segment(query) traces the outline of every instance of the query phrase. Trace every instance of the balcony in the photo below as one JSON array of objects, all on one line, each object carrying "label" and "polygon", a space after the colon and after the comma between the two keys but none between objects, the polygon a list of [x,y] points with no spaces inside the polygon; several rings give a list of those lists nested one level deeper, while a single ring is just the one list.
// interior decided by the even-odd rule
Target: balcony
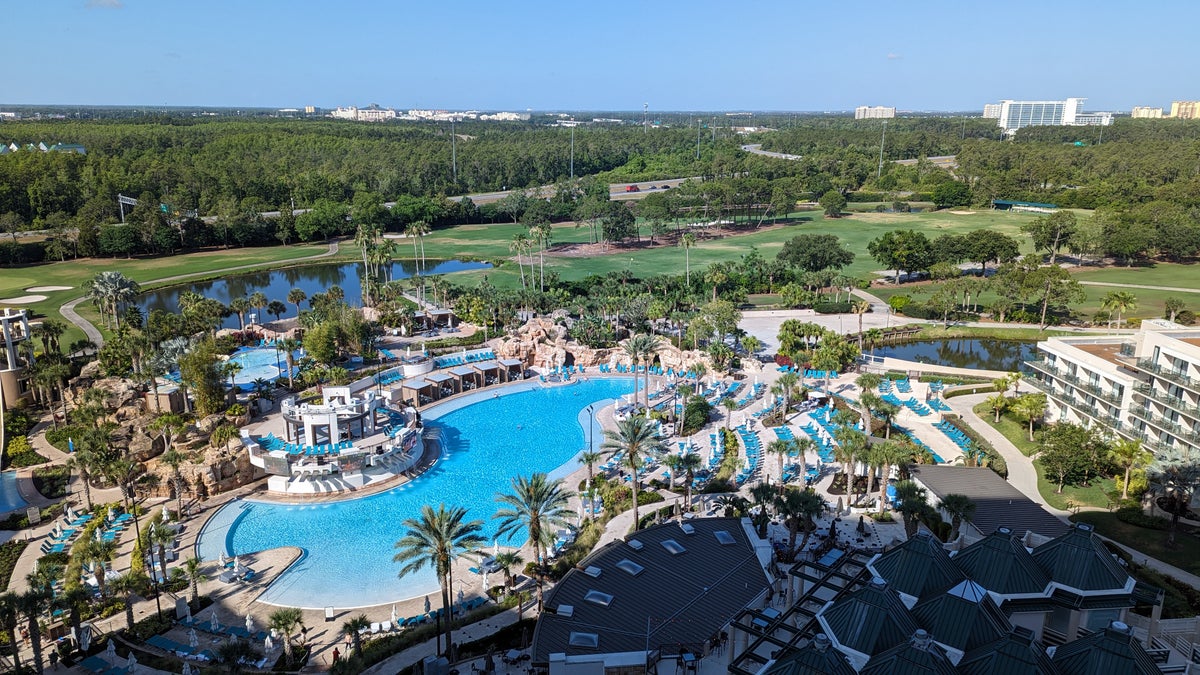
[{"label": "balcony", "polygon": [[1186,404],[1178,398],[1156,391],[1152,385],[1146,384],[1134,386],[1134,392],[1141,397],[1152,400],[1197,420],[1200,420],[1200,406],[1192,406]]},{"label": "balcony", "polygon": [[1122,343],[1122,344],[1119,350],[1119,356],[1128,357],[1135,357],[1135,344],[1126,342],[1128,343]]},{"label": "balcony", "polygon": [[[1058,372],[1041,364],[1029,363],[1033,366],[1053,378],[1069,385],[1096,398],[1109,403],[1119,408],[1123,405],[1123,396],[1110,389],[1105,389],[1079,377]],[[1036,382],[1033,378],[1026,378],[1031,381]]]},{"label": "balcony", "polygon": [[1143,420],[1152,425],[1167,432],[1185,443],[1189,445],[1196,445],[1200,440],[1200,433],[1193,428],[1168,420],[1160,415],[1156,415],[1147,411],[1143,408],[1134,406],[1128,412],[1133,416]]},{"label": "balcony", "polygon": [[1054,390],[1047,382],[1033,378],[1027,378],[1026,381],[1040,391],[1084,415],[1110,427],[1115,428],[1121,425],[1119,418],[1113,415],[1098,411],[1097,406],[1089,404],[1069,394]]},{"label": "balcony", "polygon": [[1141,359],[1137,361],[1137,367],[1145,372],[1154,374],[1154,375],[1188,388],[1200,394],[1200,379],[1189,377],[1185,371],[1172,368],[1167,368],[1155,363],[1149,359]]}]

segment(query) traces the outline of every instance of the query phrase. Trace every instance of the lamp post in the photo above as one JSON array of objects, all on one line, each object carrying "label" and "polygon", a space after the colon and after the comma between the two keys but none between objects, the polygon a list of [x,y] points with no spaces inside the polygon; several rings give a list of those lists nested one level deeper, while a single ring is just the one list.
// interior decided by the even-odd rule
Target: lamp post
[{"label": "lamp post", "polygon": [[590,454],[593,450],[593,440],[594,418],[594,414],[593,405],[589,405],[586,409],[589,415],[588,440],[588,450]]}]

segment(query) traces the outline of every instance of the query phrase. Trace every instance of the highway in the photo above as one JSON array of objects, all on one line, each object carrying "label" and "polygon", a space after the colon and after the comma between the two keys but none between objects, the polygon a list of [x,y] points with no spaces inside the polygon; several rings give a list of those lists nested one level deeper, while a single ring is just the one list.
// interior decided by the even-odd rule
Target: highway
[{"label": "highway", "polygon": [[[933,165],[940,168],[949,169],[956,168],[956,155],[948,156],[936,156],[927,158]],[[894,160],[894,163],[902,165],[915,165],[920,160],[916,159],[906,159],[904,160]]]},{"label": "highway", "polygon": [[762,150],[761,144],[748,144],[740,146],[740,149],[746,152],[786,160],[799,160],[803,156]]}]

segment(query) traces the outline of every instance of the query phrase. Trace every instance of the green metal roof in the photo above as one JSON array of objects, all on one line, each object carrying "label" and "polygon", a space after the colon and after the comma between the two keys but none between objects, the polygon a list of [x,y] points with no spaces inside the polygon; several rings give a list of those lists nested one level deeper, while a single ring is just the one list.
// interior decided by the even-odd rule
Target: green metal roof
[{"label": "green metal roof", "polygon": [[1059,670],[1046,654],[1042,646],[1034,640],[1034,633],[1023,627],[1016,627],[1011,632],[992,643],[981,646],[966,653],[958,664],[958,670],[961,675],[1058,675]]},{"label": "green metal roof", "polygon": [[1049,577],[1038,565],[1023,544],[1008,531],[1002,528],[958,552],[951,560],[970,578],[976,581],[989,590],[1000,595],[1042,593],[1049,582]]},{"label": "green metal roof", "polygon": [[1095,534],[1089,524],[1078,523],[1064,534],[1034,549],[1032,556],[1037,563],[1055,582],[1082,591],[1090,591],[1124,589],[1130,575],[1120,566]]},{"label": "green metal roof", "polygon": [[965,580],[948,591],[934,596],[916,605],[912,611],[914,618],[939,642],[964,652],[994,641],[1011,631],[1011,623],[983,588],[973,581]]},{"label": "green metal roof", "polygon": [[839,644],[864,654],[874,655],[905,642],[918,630],[918,626],[896,591],[880,578],[855,591],[845,598],[822,609],[818,616],[823,621],[830,636]]},{"label": "green metal roof", "polygon": [[1160,670],[1141,645],[1129,632],[1127,627],[1111,627],[1057,647],[1052,660],[1062,675],[1093,675],[1101,673],[1119,673],[1123,675],[1160,675]]},{"label": "green metal roof", "polygon": [[947,656],[944,650],[923,631],[909,640],[870,659],[864,668],[860,671],[861,675],[958,675],[958,672]]},{"label": "green metal roof", "polygon": [[769,667],[762,675],[855,675],[855,671],[843,654],[831,646],[828,637],[823,634],[819,634],[805,646],[782,657]]},{"label": "green metal roof", "polygon": [[911,596],[922,598],[929,593],[943,590],[963,579],[962,573],[936,539],[927,532],[922,532],[895,548],[883,554],[870,565],[877,574],[888,581],[889,587]]}]

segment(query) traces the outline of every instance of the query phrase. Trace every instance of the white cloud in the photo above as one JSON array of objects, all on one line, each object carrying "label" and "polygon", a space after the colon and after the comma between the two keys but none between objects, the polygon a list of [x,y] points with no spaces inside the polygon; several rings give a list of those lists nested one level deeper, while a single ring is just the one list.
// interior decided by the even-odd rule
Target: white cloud
[{"label": "white cloud", "polygon": [[88,8],[120,9],[124,7],[122,0],[86,0],[85,5]]},{"label": "white cloud", "polygon": [[902,55],[895,53],[888,53],[886,57],[889,60],[900,60],[904,57]]}]

